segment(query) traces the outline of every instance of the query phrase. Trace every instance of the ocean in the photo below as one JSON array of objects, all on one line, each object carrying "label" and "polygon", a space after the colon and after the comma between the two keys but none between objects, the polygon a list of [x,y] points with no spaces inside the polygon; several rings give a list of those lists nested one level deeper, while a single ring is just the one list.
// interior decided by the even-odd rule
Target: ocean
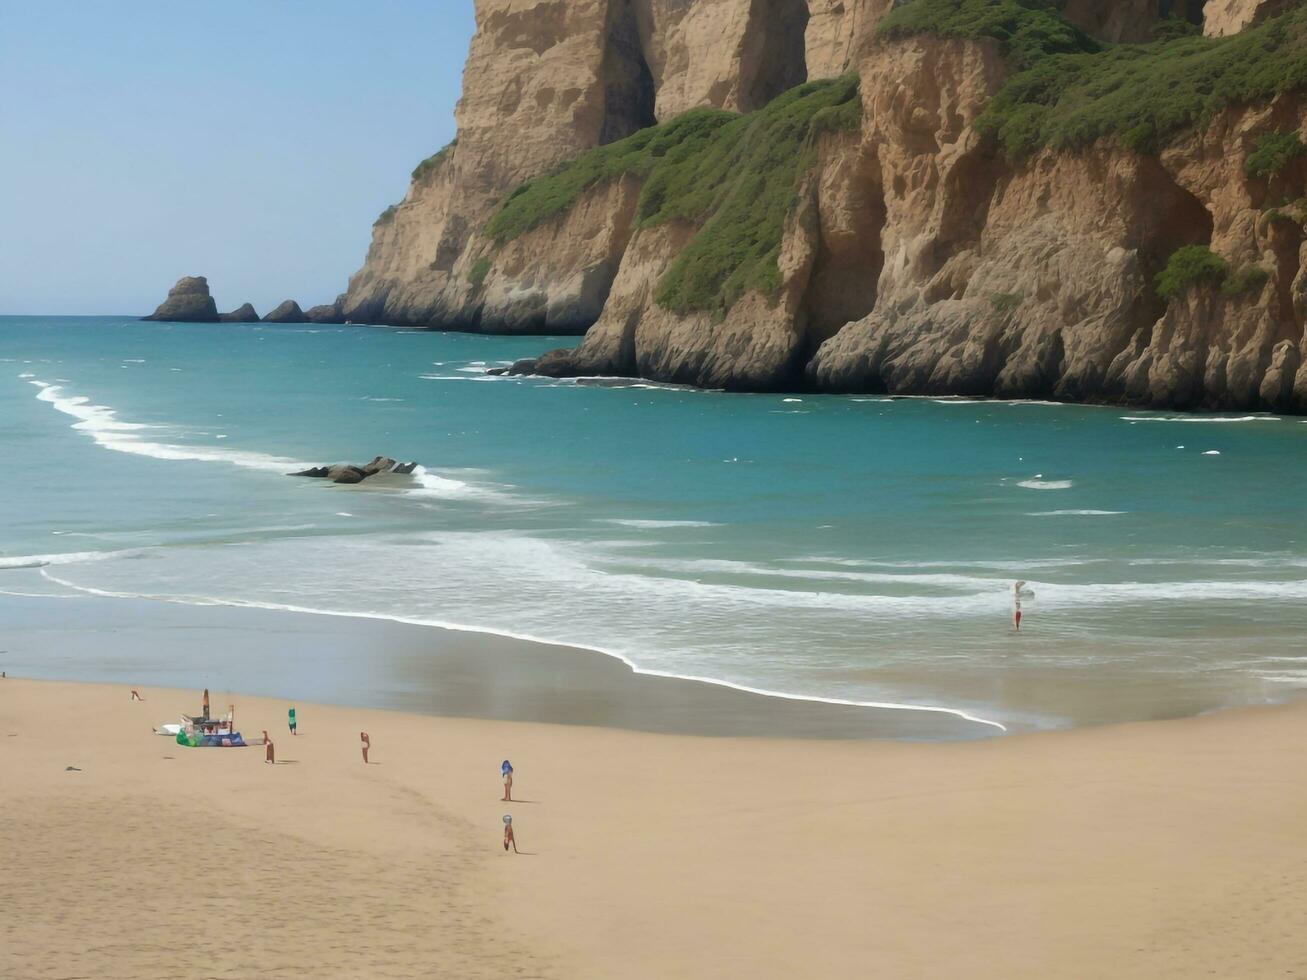
[{"label": "ocean", "polygon": [[[728,394],[617,380],[562,381],[488,376],[485,371],[576,338],[495,337],[346,326],[148,324],[124,318],[0,317],[0,454],[7,468],[0,495],[0,592],[84,593],[354,614],[539,639],[600,650],[647,672],[708,680],[769,694],[875,705],[946,708],[1016,731],[1191,714],[1226,706],[1284,700],[1307,686],[1307,498],[1307,423],[1294,417],[1177,415],[1116,408],[951,399]],[[285,475],[310,464],[367,460],[378,453],[421,463],[418,473],[343,487]],[[1011,628],[1013,582],[1026,581],[1022,631]]]}]

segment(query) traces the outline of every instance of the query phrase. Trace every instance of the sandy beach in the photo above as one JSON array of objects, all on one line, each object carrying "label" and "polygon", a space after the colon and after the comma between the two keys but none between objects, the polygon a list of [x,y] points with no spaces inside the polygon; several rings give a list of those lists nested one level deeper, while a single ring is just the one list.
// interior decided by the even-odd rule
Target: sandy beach
[{"label": "sandy beach", "polygon": [[[681,736],[570,726],[443,718],[297,703],[300,735],[286,732],[286,702],[212,691],[215,712],[234,703],[240,730],[274,735],[279,764],[265,765],[262,749],[185,749],[150,729],[199,706],[199,692],[143,688],[144,703],[132,702],[128,687],[10,679],[0,683],[0,853],[0,975],[7,977],[481,976],[526,977],[1276,977],[1303,975],[1307,961],[1307,781],[1302,780],[1307,704],[1232,711],[1200,718],[963,743],[924,744]],[[516,766],[515,805],[500,803],[499,762],[507,756]],[[522,855],[503,854],[501,816],[513,813]],[[358,731],[372,735],[374,765],[362,764]]]}]

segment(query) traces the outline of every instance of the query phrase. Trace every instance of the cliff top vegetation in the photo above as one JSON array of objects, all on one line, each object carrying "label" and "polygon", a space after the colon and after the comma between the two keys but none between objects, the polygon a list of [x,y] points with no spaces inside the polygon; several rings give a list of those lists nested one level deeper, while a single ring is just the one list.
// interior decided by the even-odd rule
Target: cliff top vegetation
[{"label": "cliff top vegetation", "polygon": [[976,121],[977,130],[997,141],[1005,155],[1016,160],[1047,146],[1076,150],[1102,138],[1114,138],[1139,152],[1156,152],[1183,132],[1204,124],[1226,107],[1265,101],[1282,92],[1307,89],[1307,5],[1232,36],[1221,38],[1196,37],[1186,30],[1161,30],[1153,43],[1108,45],[1093,40],[1067,23],[1050,0],[912,0],[888,14],[878,29],[883,38],[900,39],[920,34],[997,41],[1016,71]]},{"label": "cliff top vegetation", "polygon": [[522,185],[508,197],[486,227],[489,236],[502,245],[570,208],[587,189],[630,174],[643,180],[636,216],[638,227],[650,227],[678,219],[700,223],[702,229],[676,259],[659,284],[656,300],[665,308],[683,314],[705,311],[721,316],[750,288],[774,295],[780,281],[777,263],[786,215],[794,202],[798,178],[814,160],[813,138],[821,132],[855,128],[862,116],[856,75],[803,84],[783,94],[761,109],[744,116],[713,109],[697,109],[611,144],[587,152],[549,175]]}]

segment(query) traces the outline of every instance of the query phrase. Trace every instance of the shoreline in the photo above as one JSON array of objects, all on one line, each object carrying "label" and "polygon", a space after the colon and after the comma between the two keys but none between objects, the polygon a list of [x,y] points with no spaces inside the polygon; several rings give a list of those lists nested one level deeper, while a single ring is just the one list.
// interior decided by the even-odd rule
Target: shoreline
[{"label": "shoreline", "polygon": [[[682,736],[591,727],[447,718],[297,702],[300,735],[285,731],[287,702],[211,691],[215,714],[231,703],[247,738],[271,731],[279,764],[264,765],[262,748],[191,751],[149,729],[199,705],[199,690],[140,687],[145,703],[130,702],[126,685],[0,680],[0,766],[12,791],[0,797],[0,841],[10,873],[0,879],[0,975],[238,977],[451,975],[583,978],[860,976],[869,960],[894,977],[1144,978],[1293,976],[1307,958],[1307,848],[1301,832],[1307,786],[1300,777],[1307,704],[1236,710],[1201,718],[932,744]],[[517,769],[513,805],[500,802],[499,761],[507,756]],[[522,855],[502,853],[503,813],[512,813]],[[372,735],[372,766],[359,759],[358,731]]]},{"label": "shoreline", "polygon": [[[225,603],[193,604],[178,600],[99,595],[81,590],[63,594],[0,592],[1,670],[34,680],[192,687],[226,687],[259,696],[303,698],[340,707],[379,708],[440,716],[607,727],[667,734],[727,737],[968,741],[1000,734],[1004,726],[959,709],[818,698],[762,691],[717,680],[646,671],[605,650],[549,643],[510,634],[416,623],[385,617]],[[160,637],[185,640],[185,651],[172,659],[159,648]],[[338,675],[333,683],[316,682],[326,670]],[[79,604],[71,622],[64,614],[72,601]]]}]

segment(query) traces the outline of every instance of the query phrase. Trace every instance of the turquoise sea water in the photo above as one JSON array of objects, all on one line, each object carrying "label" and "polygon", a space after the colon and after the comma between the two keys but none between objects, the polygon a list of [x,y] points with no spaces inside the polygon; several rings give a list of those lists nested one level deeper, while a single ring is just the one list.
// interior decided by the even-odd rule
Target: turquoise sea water
[{"label": "turquoise sea water", "polygon": [[[39,568],[44,588],[350,612],[520,635],[598,648],[646,669],[808,697],[955,707],[1017,729],[1172,715],[1288,697],[1307,684],[1306,424],[1262,416],[1176,416],[1112,408],[953,400],[722,394],[622,382],[584,383],[486,377],[483,369],[563,343],[551,338],[502,338],[355,327],[148,324],[118,318],[0,318],[0,455],[8,465],[0,496],[0,591],[8,569]],[[303,464],[366,460],[379,453],[423,463],[419,476],[342,488],[282,475]],[[1010,629],[1012,582],[1028,581],[1023,632]]]}]

